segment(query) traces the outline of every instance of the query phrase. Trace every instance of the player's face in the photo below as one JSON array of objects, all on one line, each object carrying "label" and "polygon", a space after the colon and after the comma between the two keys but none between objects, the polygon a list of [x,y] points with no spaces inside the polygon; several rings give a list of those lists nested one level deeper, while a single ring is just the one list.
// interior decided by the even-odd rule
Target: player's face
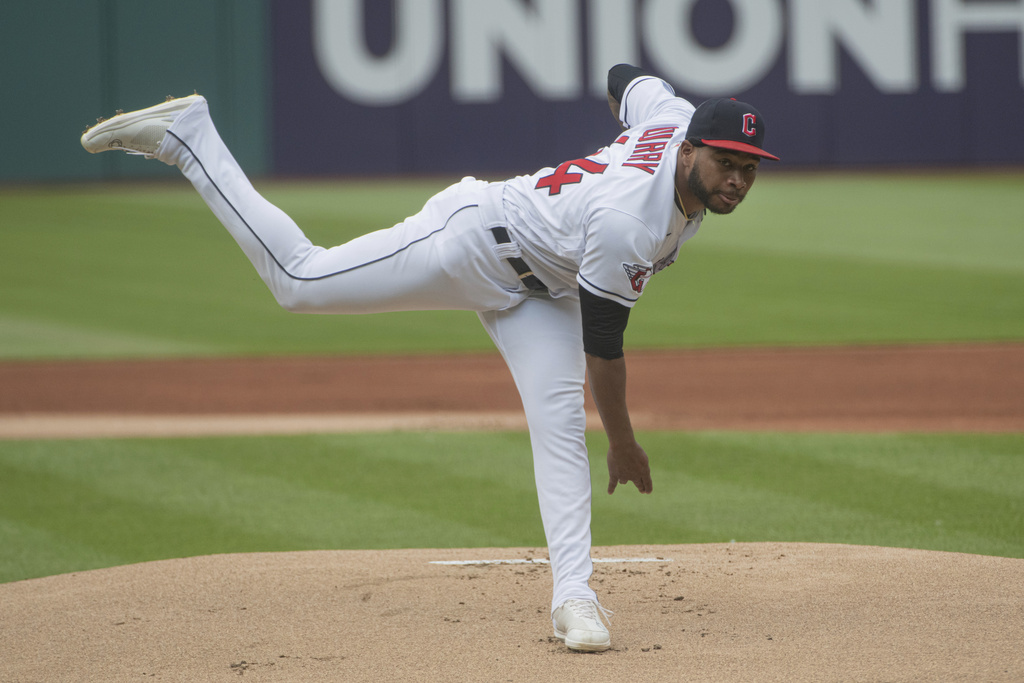
[{"label": "player's face", "polygon": [[760,158],[749,154],[711,147],[701,147],[696,149],[695,161],[687,179],[689,192],[709,211],[718,214],[730,214],[745,197],[755,180]]}]

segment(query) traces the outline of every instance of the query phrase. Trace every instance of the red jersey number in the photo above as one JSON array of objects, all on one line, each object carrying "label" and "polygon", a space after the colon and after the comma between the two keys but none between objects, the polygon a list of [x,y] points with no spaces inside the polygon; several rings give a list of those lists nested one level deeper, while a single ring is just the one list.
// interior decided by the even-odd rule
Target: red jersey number
[{"label": "red jersey number", "polygon": [[563,185],[579,184],[583,178],[583,173],[570,173],[569,169],[574,166],[587,173],[594,174],[602,174],[609,165],[599,163],[586,158],[582,158],[564,162],[557,167],[554,172],[539,179],[535,187],[536,190],[547,189],[549,196],[560,194]]}]

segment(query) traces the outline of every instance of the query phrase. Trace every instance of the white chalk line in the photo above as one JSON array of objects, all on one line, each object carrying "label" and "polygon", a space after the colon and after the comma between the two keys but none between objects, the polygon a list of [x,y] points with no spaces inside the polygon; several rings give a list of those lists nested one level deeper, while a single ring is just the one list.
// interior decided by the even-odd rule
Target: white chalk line
[{"label": "white chalk line", "polygon": [[203,414],[133,415],[107,414],[20,414],[0,415],[0,440],[118,438],[241,436],[278,434],[283,435],[368,432],[423,431],[521,431],[526,429],[525,416],[520,412],[436,412],[329,414]]},{"label": "white chalk line", "polygon": [[[508,559],[474,560],[430,561],[429,564],[444,565],[453,565],[457,566],[466,565],[496,565],[539,564],[546,565],[551,562],[547,559],[538,558],[536,559]],[[595,563],[647,563],[672,562],[672,558],[596,558],[592,560]]]}]

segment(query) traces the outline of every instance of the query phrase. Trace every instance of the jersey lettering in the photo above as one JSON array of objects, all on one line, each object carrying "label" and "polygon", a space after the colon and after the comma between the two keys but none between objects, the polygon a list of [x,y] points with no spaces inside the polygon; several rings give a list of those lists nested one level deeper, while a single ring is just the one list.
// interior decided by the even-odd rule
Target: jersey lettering
[{"label": "jersey lettering", "polygon": [[[645,161],[650,162],[655,162],[655,164],[660,161],[662,157],[662,152],[647,154],[635,153],[629,157],[629,162]],[[638,164],[628,162],[624,165],[636,166]]]},{"label": "jersey lettering", "polygon": [[601,174],[606,170],[607,165],[584,158],[564,162],[557,167],[554,172],[539,179],[535,187],[538,191],[547,188],[549,196],[560,194],[562,186],[580,183],[583,178],[583,173],[568,173],[569,169],[574,166],[587,173],[594,174]]},{"label": "jersey lettering", "polygon": [[644,132],[638,140],[638,142],[646,142],[652,140],[670,139],[674,133],[678,128],[678,126],[668,126],[670,127],[652,128]]},{"label": "jersey lettering", "polygon": [[637,168],[649,174],[654,174],[658,165],[662,161],[664,150],[678,126],[653,128],[644,132],[640,137],[632,155],[622,165]]},{"label": "jersey lettering", "polygon": [[666,142],[651,142],[639,144],[634,148],[634,154],[639,153],[649,153],[658,152],[664,149],[668,143]]}]

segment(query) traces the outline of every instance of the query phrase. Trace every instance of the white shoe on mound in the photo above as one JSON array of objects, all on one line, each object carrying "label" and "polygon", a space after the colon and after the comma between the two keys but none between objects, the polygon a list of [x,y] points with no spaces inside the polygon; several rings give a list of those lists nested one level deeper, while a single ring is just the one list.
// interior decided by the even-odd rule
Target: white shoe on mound
[{"label": "white shoe on mound", "polygon": [[592,600],[569,599],[552,613],[554,636],[564,641],[568,649],[591,652],[605,651],[610,647],[610,634],[601,617],[607,618],[611,613]]},{"label": "white shoe on mound", "polygon": [[82,135],[81,142],[84,148],[91,153],[97,153],[109,150],[120,150],[153,158],[157,149],[167,130],[180,113],[196,102],[203,99],[201,95],[196,94],[181,98],[169,98],[164,102],[148,108],[127,113],[119,112],[110,119],[100,119]]}]

